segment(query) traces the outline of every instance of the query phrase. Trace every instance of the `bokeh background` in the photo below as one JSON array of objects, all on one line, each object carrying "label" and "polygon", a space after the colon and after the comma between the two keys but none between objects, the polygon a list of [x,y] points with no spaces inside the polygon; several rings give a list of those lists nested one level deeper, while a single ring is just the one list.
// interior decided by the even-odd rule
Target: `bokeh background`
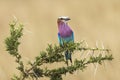
[{"label": "bokeh background", "polygon": [[[0,80],[10,80],[10,79],[13,75],[14,74],[18,74],[19,72],[16,68],[17,64],[15,63],[14,58],[5,51],[5,47],[4,40],[9,34],[9,23],[12,19],[13,21],[13,16],[16,16],[20,22],[24,24],[24,35],[21,40],[22,43],[19,48],[24,60],[26,62],[30,60],[34,60],[34,57],[38,55],[41,50],[45,50],[45,47],[46,49],[48,43],[51,44],[58,44],[57,33],[58,32],[57,25],[56,21],[58,17],[62,15],[68,16],[72,19],[69,22],[69,24],[74,31],[75,35],[75,41],[77,42],[82,40],[86,40],[91,47],[95,46],[96,40],[100,45],[102,40],[103,43],[106,48],[110,48],[115,59],[110,63],[111,62],[106,62],[104,67],[103,65],[98,68],[95,78],[95,80],[120,80],[120,0],[0,0]],[[72,75],[68,74],[65,76],[63,76],[64,80],[92,80],[94,79],[93,70],[91,70],[91,66],[84,71],[85,72],[78,71],[76,72]],[[52,67],[53,68],[57,66],[55,65],[49,64],[48,67]],[[47,78],[43,78],[40,80],[48,80]],[[62,64],[58,64],[56,63],[58,66],[62,66]],[[80,54],[75,54],[78,55]]]}]

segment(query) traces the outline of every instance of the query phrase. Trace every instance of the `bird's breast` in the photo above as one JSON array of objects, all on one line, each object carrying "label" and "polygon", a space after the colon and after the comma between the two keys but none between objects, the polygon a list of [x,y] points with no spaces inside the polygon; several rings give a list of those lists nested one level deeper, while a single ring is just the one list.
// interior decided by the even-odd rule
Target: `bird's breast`
[{"label": "bird's breast", "polygon": [[72,31],[68,25],[68,24],[64,22],[60,22],[58,25],[59,32],[61,37],[64,38],[70,37],[72,35]]},{"label": "bird's breast", "polygon": [[59,32],[62,38],[63,36],[63,38],[70,37],[72,34],[72,30],[69,28],[65,27],[61,29],[60,28]]}]

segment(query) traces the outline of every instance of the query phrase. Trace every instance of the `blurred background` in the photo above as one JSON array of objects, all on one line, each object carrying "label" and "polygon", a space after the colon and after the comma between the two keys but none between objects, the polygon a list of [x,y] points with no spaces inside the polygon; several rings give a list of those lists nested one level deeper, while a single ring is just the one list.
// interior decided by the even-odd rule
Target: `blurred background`
[{"label": "blurred background", "polygon": [[[105,66],[99,66],[95,77],[95,80],[120,80],[120,0],[0,0],[0,80],[10,80],[10,79],[13,75],[14,74],[18,74],[19,72],[16,68],[17,64],[15,63],[14,58],[5,51],[5,47],[4,40],[9,34],[9,22],[13,20],[13,16],[16,16],[20,22],[24,24],[24,35],[21,40],[21,44],[19,48],[19,51],[23,57],[23,60],[26,62],[30,60],[34,60],[34,58],[38,55],[40,51],[45,50],[45,47],[46,49],[48,43],[51,44],[58,44],[58,40],[57,35],[58,32],[57,25],[56,21],[58,17],[63,15],[68,16],[72,19],[69,22],[69,24],[74,31],[75,37],[75,42],[78,42],[85,39],[90,47],[94,47],[97,40],[100,45],[102,41],[103,43],[106,48],[110,48],[115,59],[111,62],[107,62],[106,61]],[[64,80],[93,80],[94,78],[93,70],[91,70],[91,66],[89,66],[84,72],[78,71],[77,71],[72,75],[68,74],[65,76],[63,76]],[[47,67],[51,67],[53,68],[57,66],[51,64]],[[43,80],[50,80],[46,78],[45,78],[40,79]],[[58,65],[62,66],[62,63]]]}]

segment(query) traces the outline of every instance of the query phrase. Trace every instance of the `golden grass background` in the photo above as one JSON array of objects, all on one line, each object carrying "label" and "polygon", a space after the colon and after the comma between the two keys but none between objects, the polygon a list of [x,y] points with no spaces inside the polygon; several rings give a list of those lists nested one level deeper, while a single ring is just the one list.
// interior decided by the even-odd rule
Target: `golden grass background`
[{"label": "golden grass background", "polygon": [[[24,35],[21,40],[22,44],[20,46],[20,52],[23,56],[23,60],[26,62],[29,60],[34,60],[34,57],[38,55],[41,50],[45,50],[45,47],[46,49],[48,43],[53,44],[58,44],[57,34],[58,30],[57,29],[57,25],[56,21],[58,16],[65,15],[69,16],[72,20],[68,23],[72,28],[74,30],[75,36],[75,41],[77,42],[81,40],[86,40],[91,47],[95,46],[95,42],[98,41],[98,42],[102,41],[104,44],[106,48],[110,48],[115,59],[110,63],[108,62],[105,63],[105,67],[103,66],[99,66],[98,70],[95,77],[95,80],[120,80],[120,28],[120,0],[0,0],[0,80],[10,80],[10,77],[12,77],[14,73],[18,75],[18,71],[15,69],[17,65],[14,61],[14,58],[5,51],[5,47],[4,40],[9,34],[9,22],[14,19],[13,18],[12,16],[16,16],[20,22],[21,22],[25,25],[24,30]],[[72,75],[68,74],[64,76],[64,80],[92,80],[94,79],[93,70],[91,70],[91,66],[89,66],[84,72],[78,71],[76,72]],[[56,64],[55,65],[49,64],[48,68],[49,67],[56,67]],[[42,80],[49,80],[46,78],[42,78]],[[57,65],[62,66],[62,64],[57,64]],[[79,57],[79,54],[75,55]]]}]

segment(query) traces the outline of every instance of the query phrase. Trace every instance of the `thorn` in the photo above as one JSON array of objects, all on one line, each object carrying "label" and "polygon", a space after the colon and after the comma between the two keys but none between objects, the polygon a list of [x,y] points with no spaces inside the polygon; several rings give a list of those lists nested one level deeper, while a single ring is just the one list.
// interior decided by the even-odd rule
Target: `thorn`
[{"label": "thorn", "polygon": [[25,30],[24,34],[31,33],[29,34],[34,33],[26,28],[24,28],[24,32]]},{"label": "thorn", "polygon": [[95,62],[94,64],[93,62],[93,66],[96,68]]},{"label": "thorn", "polygon": [[[91,64],[91,72],[93,72],[94,66],[95,65]],[[93,76],[92,73],[91,76]]]},{"label": "thorn", "polygon": [[98,41],[96,41],[96,48],[98,48]]},{"label": "thorn", "polygon": [[79,41],[82,43],[86,41],[84,40]]},{"label": "thorn", "polygon": [[93,50],[90,55],[93,57],[94,55],[94,50]]},{"label": "thorn", "polygon": [[99,64],[97,63],[94,73],[94,80],[95,80],[95,78],[98,67]]},{"label": "thorn", "polygon": [[101,40],[102,49],[105,49],[102,41]]},{"label": "thorn", "polygon": [[106,71],[106,66],[104,60],[103,62],[103,66],[105,69]]},{"label": "thorn", "polygon": [[86,47],[88,47],[88,44],[85,40]]},{"label": "thorn", "polygon": [[84,54],[84,50],[82,50],[81,53],[80,57],[82,58]]},{"label": "thorn", "polygon": [[15,15],[12,15],[14,19],[15,22],[19,21],[18,20]]},{"label": "thorn", "polygon": [[85,56],[86,59],[90,53],[90,52],[89,50]]},{"label": "thorn", "polygon": [[23,57],[24,61],[28,62],[29,64],[29,61],[32,63],[35,61],[31,60],[27,57]]},{"label": "thorn", "polygon": [[33,70],[33,74],[35,75],[36,79],[37,80],[38,80],[39,77],[37,75]]}]

